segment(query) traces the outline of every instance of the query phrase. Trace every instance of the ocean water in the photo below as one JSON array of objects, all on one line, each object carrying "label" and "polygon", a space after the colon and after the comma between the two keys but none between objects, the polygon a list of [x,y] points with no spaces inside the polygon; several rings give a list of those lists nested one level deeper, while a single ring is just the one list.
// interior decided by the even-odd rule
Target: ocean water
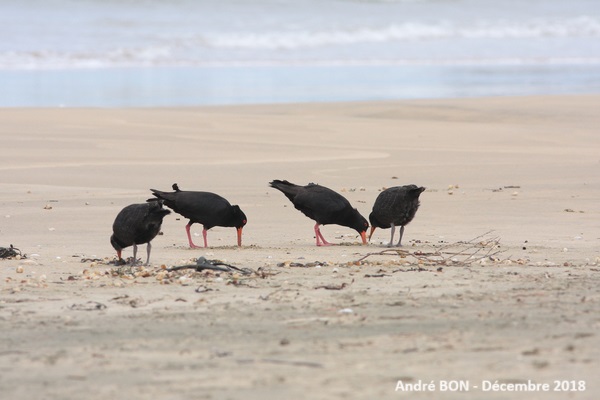
[{"label": "ocean water", "polygon": [[577,93],[600,93],[600,0],[179,0],[0,0],[0,89],[0,107],[59,106],[96,106],[100,107],[267,103],[322,101],[349,101],[477,96]]}]

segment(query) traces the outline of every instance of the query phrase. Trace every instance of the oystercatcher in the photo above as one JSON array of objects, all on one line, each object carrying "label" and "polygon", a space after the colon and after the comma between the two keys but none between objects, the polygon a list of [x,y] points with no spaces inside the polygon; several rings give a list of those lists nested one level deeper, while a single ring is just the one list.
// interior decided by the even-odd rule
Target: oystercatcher
[{"label": "oystercatcher", "polygon": [[[203,225],[203,231],[204,247],[208,247],[207,240],[207,231],[215,226],[230,227],[235,227],[237,231],[237,242],[238,246],[242,246],[242,230],[247,222],[247,218],[238,205],[232,205],[223,197],[214,193],[201,191],[181,191],[176,183],[172,185],[174,192],[165,192],[153,189],[150,189],[154,196],[164,201],[165,205],[189,220],[186,226],[186,230],[189,242],[190,248],[199,248],[193,242],[191,237],[190,230],[191,226],[195,223],[199,223]],[[157,200],[150,198],[149,202]]]},{"label": "oystercatcher", "polygon": [[346,198],[332,190],[326,187],[317,184],[311,183],[305,186],[296,185],[285,180],[273,180],[270,184],[270,186],[281,191],[294,205],[302,213],[316,222],[314,228],[317,246],[331,245],[331,243],[327,242],[320,231],[320,225],[335,224],[349,227],[356,230],[360,234],[363,244],[366,244],[366,231],[369,225],[366,219],[354,208],[350,204]]}]

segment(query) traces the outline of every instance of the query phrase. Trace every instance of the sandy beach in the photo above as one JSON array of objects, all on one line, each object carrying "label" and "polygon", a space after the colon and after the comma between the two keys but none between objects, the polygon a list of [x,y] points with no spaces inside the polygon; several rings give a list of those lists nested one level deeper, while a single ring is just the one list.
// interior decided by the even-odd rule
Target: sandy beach
[{"label": "sandy beach", "polygon": [[[1,160],[0,165],[0,247],[17,246],[27,257],[0,260],[0,389],[3,399],[410,399],[596,399],[599,393],[600,351],[600,95],[385,101],[381,102],[140,109],[0,109]],[[215,227],[208,232],[208,249],[189,249],[184,227],[188,221],[174,213],[165,218],[161,234],[154,239],[150,266],[133,268],[113,266],[115,254],[109,242],[112,222],[121,208],[151,198],[149,188],[169,190],[175,181],[182,189],[217,192],[242,208],[248,217],[241,248],[235,247],[235,229]],[[366,218],[381,188],[413,183],[427,187],[414,221],[406,227],[401,250],[388,251],[389,230],[377,230],[370,244],[362,246],[355,230],[331,225],[321,228],[325,237],[339,246],[315,247],[313,222],[298,212],[282,194],[267,185],[272,179],[286,179],[297,184],[318,183],[342,193]],[[251,274],[188,270],[168,273],[165,268],[183,265],[201,256],[252,270]],[[515,384],[548,384],[548,388],[515,393]],[[443,391],[449,381],[460,382],[463,392]],[[202,226],[193,225],[194,240],[200,245]],[[425,391],[419,384],[434,385]]]}]

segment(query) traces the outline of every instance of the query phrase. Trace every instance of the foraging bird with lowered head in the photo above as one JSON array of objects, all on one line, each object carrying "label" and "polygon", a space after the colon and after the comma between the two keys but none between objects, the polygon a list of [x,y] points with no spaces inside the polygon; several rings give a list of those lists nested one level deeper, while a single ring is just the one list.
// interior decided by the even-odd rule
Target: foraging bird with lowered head
[{"label": "foraging bird with lowered head", "polygon": [[121,210],[116,217],[113,224],[113,233],[110,239],[111,244],[117,252],[118,259],[121,260],[122,249],[133,245],[133,264],[136,264],[137,245],[147,243],[147,256],[146,265],[149,264],[151,249],[151,242],[159,233],[163,219],[166,215],[171,214],[169,210],[163,208],[161,200],[151,203],[133,204],[126,207]]},{"label": "foraging bird with lowered head", "polygon": [[[190,230],[192,224],[199,223],[203,225],[203,231],[204,247],[208,247],[207,240],[207,231],[215,226],[230,227],[235,227],[237,231],[237,242],[238,246],[242,246],[242,230],[247,222],[247,218],[238,205],[232,205],[224,198],[214,193],[199,191],[181,191],[176,183],[172,185],[174,192],[165,192],[153,189],[150,189],[155,197],[162,200],[166,206],[189,220],[186,229],[188,240],[191,248],[199,248],[193,242],[191,237]],[[149,199],[149,203],[157,199]]]},{"label": "foraging bird with lowered head", "polygon": [[377,227],[384,229],[391,228],[391,237],[388,246],[392,246],[396,227],[400,225],[400,237],[396,246],[401,246],[401,242],[403,235],[405,226],[412,221],[420,205],[419,196],[426,189],[412,184],[410,185],[391,187],[381,192],[378,196],[374,204],[372,211],[369,216],[369,220],[371,224],[370,240],[374,232]]},{"label": "foraging bird with lowered head", "polygon": [[356,208],[353,208],[345,197],[326,187],[317,184],[311,183],[305,186],[296,185],[285,180],[273,180],[270,184],[270,186],[282,192],[294,205],[294,207],[316,222],[314,229],[316,237],[316,246],[322,246],[331,245],[331,243],[327,242],[320,231],[320,225],[335,224],[349,227],[356,230],[360,234],[363,244],[366,244],[366,231],[369,225],[365,218],[358,212]]}]

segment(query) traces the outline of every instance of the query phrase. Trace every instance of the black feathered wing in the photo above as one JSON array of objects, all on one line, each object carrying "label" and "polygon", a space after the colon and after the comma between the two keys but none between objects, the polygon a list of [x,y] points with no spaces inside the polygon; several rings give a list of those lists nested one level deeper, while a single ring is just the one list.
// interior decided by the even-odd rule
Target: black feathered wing
[{"label": "black feathered wing", "polygon": [[164,200],[165,205],[177,213],[188,219],[193,223],[201,223],[207,229],[217,226],[228,226],[232,211],[232,205],[223,197],[211,192],[189,191],[163,192],[152,189],[151,190],[156,197]]},{"label": "black feathered wing", "polygon": [[321,224],[336,224],[348,209],[352,209],[350,203],[342,196],[330,189],[319,185],[312,185],[303,188],[294,198],[294,207],[310,218]]}]

